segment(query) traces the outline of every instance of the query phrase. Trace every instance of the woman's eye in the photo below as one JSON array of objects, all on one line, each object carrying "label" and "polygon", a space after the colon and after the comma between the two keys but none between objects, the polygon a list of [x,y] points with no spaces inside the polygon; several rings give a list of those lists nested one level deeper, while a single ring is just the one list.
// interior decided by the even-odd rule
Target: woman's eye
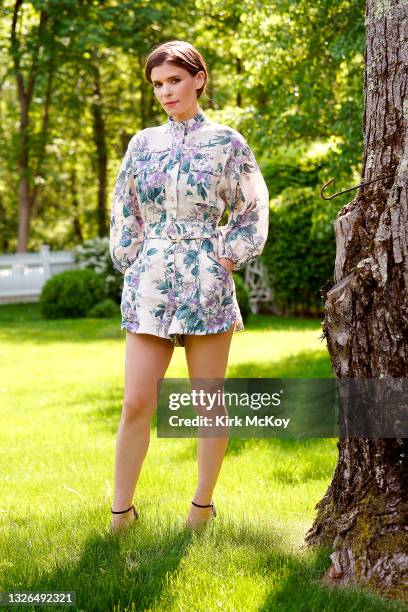
[{"label": "woman's eye", "polygon": [[[177,83],[181,80],[179,79],[172,79],[171,83],[172,82],[173,83]],[[156,87],[161,85],[161,83],[155,83],[153,87],[156,88]]]}]

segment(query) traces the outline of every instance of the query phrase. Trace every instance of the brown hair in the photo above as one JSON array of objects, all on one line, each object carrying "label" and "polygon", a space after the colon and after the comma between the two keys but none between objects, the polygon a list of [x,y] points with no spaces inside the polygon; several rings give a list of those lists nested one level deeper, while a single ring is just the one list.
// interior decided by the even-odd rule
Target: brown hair
[{"label": "brown hair", "polygon": [[190,73],[193,77],[200,71],[204,71],[205,75],[205,80],[203,86],[197,90],[197,99],[205,92],[208,77],[208,73],[205,61],[200,52],[188,42],[177,40],[173,40],[168,42],[160,44],[154,47],[146,59],[144,70],[145,76],[148,82],[152,83],[151,76],[151,72],[153,68],[162,64],[167,63],[181,67]]}]

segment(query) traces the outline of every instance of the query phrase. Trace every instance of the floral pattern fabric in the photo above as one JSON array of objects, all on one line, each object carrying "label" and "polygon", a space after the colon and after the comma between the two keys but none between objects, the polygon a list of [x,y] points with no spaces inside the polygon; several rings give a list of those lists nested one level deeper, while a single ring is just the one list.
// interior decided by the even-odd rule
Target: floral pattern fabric
[{"label": "floral pattern fabric", "polygon": [[[244,329],[232,275],[218,260],[223,257],[232,259],[234,271],[254,260],[262,251],[268,234],[269,204],[268,190],[252,151],[244,138],[237,130],[208,119],[201,109],[194,117],[184,121],[176,121],[170,116],[164,125],[143,129],[131,138],[115,181],[110,218],[110,252],[114,267],[124,274],[121,308],[122,319],[121,328],[137,333],[147,333],[170,339],[177,346],[184,346],[184,334],[211,334],[226,331],[233,325],[236,332]],[[224,225],[218,225],[226,210],[228,218]]]}]

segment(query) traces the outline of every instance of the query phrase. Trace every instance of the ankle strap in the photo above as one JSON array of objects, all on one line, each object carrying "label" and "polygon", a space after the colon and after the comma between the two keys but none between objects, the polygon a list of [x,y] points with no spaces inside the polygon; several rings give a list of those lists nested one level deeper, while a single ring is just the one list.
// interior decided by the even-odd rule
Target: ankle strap
[{"label": "ankle strap", "polygon": [[213,502],[209,503],[211,504],[206,505],[202,505],[198,504],[193,501],[191,502],[194,506],[202,508],[210,507],[213,507]]},{"label": "ankle strap", "polygon": [[125,513],[132,509],[134,509],[134,505],[132,505],[132,506],[125,510],[121,511],[115,511],[111,510],[112,513],[116,514],[120,514]]}]

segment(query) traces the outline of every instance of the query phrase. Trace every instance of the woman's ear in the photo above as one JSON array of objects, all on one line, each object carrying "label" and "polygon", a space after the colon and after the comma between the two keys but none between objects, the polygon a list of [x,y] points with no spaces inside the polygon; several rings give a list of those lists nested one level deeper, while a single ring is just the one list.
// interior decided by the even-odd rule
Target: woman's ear
[{"label": "woman's ear", "polygon": [[197,89],[203,86],[205,82],[205,72],[201,70],[194,76],[196,76],[196,80],[198,85]]}]

